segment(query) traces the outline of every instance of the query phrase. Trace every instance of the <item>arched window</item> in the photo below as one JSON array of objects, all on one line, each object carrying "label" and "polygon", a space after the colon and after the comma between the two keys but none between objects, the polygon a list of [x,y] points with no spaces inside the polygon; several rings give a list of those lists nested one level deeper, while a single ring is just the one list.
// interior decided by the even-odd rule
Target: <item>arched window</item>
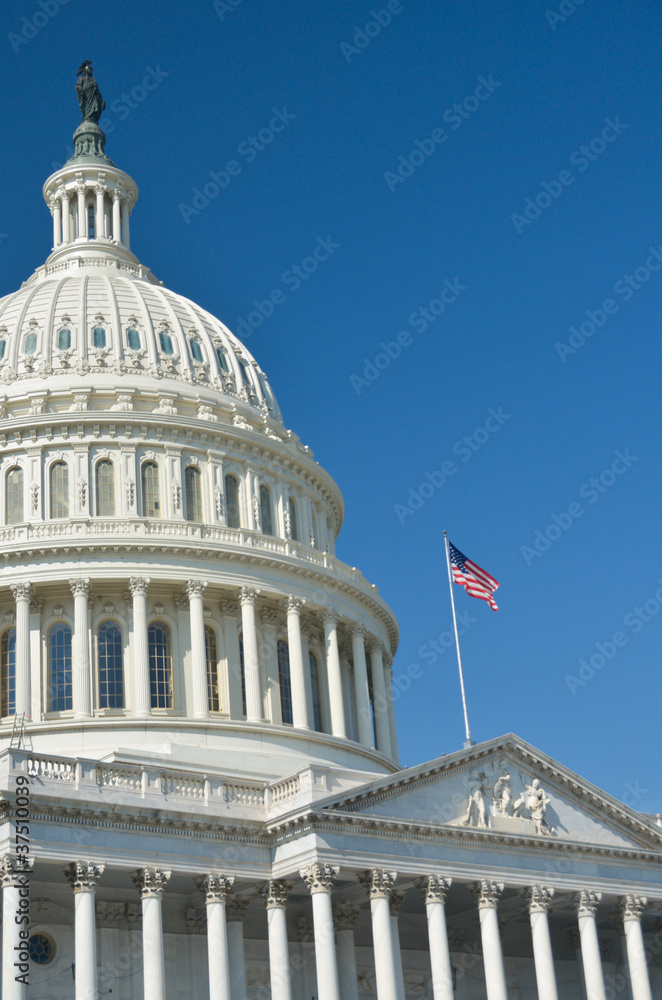
[{"label": "arched window", "polygon": [[15,714],[15,666],[16,632],[15,627],[9,627],[3,632],[0,641],[0,694],[1,704],[0,713],[3,717]]},{"label": "arched window", "polygon": [[53,625],[50,629],[48,635],[48,703],[50,711],[67,711],[72,709],[73,705],[72,672],[72,629],[66,624],[61,622]]},{"label": "arched window", "polygon": [[151,701],[151,708],[173,708],[173,685],[170,629],[164,622],[158,621],[151,624],[148,629],[148,641]]},{"label": "arched window", "polygon": [[245,717],[247,713],[246,694],[245,671],[243,635],[239,635],[239,642],[240,672],[242,700],[242,710]]},{"label": "arched window", "polygon": [[58,461],[51,466],[50,473],[50,517],[53,519],[69,517],[69,476],[68,467],[66,463],[62,461]]},{"label": "arched window", "polygon": [[98,664],[99,686],[99,708],[124,708],[123,673],[123,650],[121,629],[115,621],[105,621],[100,626],[98,632]]},{"label": "arched window", "polygon": [[161,518],[160,486],[160,481],[158,465],[152,461],[144,462],[141,469],[142,487],[142,512],[144,517]]},{"label": "arched window", "polygon": [[112,461],[104,459],[98,462],[95,469],[96,501],[96,516],[111,517],[115,516],[115,485],[114,466]]},{"label": "arched window", "polygon": [[57,340],[57,349],[64,351],[69,350],[71,346],[71,330],[67,328],[63,328],[59,330]]},{"label": "arched window", "polygon": [[221,709],[220,692],[220,686],[216,633],[211,626],[207,625],[205,628],[205,646],[207,667],[208,689],[209,711],[218,713]]},{"label": "arched window", "polygon": [[203,518],[202,495],[202,479],[200,470],[194,466],[188,466],[185,471],[185,487],[186,519],[190,521],[201,522]]},{"label": "arched window", "polygon": [[289,651],[286,640],[279,640],[277,644],[277,655],[281,705],[281,718],[283,723],[293,725],[293,715],[290,670]]},{"label": "arched window", "polygon": [[290,497],[288,507],[289,511],[290,529],[290,538],[299,541],[297,518],[297,514],[296,505],[293,497]]},{"label": "arched window", "polygon": [[321,691],[318,660],[314,653],[310,651],[309,656],[309,664],[311,684],[314,729],[318,732],[322,732],[322,718]]},{"label": "arched window", "polygon": [[136,351],[141,349],[141,344],[140,335],[138,330],[134,328],[129,328],[127,331],[127,339],[128,347],[132,350],[136,350]]},{"label": "arched window", "polygon": [[269,535],[274,535],[273,524],[271,497],[269,488],[265,485],[260,485],[260,508],[262,532]]},{"label": "arched window", "polygon": [[226,518],[227,526],[231,528],[240,528],[239,488],[239,483],[237,477],[228,473],[225,478]]},{"label": "arched window", "polygon": [[24,519],[24,499],[23,470],[19,467],[14,467],[8,470],[6,478],[6,523],[11,524],[21,523]]},{"label": "arched window", "polygon": [[95,327],[93,330],[93,344],[94,348],[99,349],[104,349],[106,346],[106,330],[102,327]]}]

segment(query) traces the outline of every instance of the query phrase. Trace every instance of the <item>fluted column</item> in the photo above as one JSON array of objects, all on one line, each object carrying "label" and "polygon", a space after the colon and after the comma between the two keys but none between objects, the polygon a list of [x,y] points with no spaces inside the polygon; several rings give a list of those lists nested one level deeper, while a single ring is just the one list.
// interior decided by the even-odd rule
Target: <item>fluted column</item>
[{"label": "fluted column", "polygon": [[318,1000],[346,1000],[340,993],[335,949],[333,916],[331,895],[335,878],[339,871],[338,866],[314,864],[299,872],[312,894],[313,922]]},{"label": "fluted column", "polygon": [[392,672],[392,660],[388,655],[384,659],[384,672],[386,695],[388,706],[389,725],[391,745],[391,756],[394,761],[399,761],[399,751],[397,733],[397,727],[395,715],[395,709],[393,693]]},{"label": "fluted column", "polygon": [[143,975],[144,989],[144,1000],[165,1000],[165,969],[162,921],[162,898],[165,887],[171,876],[171,871],[158,868],[143,868],[135,871],[130,877],[139,890],[142,907]]},{"label": "fluted column", "polygon": [[370,656],[373,687],[373,708],[375,723],[377,749],[389,757],[392,757],[389,712],[384,676],[383,649],[380,643],[373,641],[368,646]]},{"label": "fluted column", "polygon": [[189,600],[192,663],[193,701],[193,711],[194,717],[203,719],[209,717],[209,704],[205,631],[203,596],[207,583],[200,581],[188,580],[186,590]]},{"label": "fluted column", "polygon": [[95,225],[95,238],[98,239],[105,236],[104,227],[105,229],[104,196],[106,189],[106,185],[102,183],[97,183],[94,188],[96,196]]},{"label": "fluted column", "polygon": [[113,240],[118,243],[121,242],[121,212],[120,199],[121,195],[119,187],[114,189],[113,194],[112,232]]},{"label": "fluted column", "polygon": [[429,875],[418,880],[416,884],[425,901],[427,917],[430,959],[432,974],[432,987],[434,1000],[454,1000],[452,968],[445,911],[445,901],[453,880],[440,875]]},{"label": "fluted column", "polygon": [[2,1000],[25,1000],[32,967],[26,945],[26,939],[20,935],[27,925],[16,922],[16,917],[29,912],[29,888],[31,871],[34,863],[32,857],[23,862],[23,857],[7,854],[0,859],[0,883],[2,890]]},{"label": "fluted column", "polygon": [[134,672],[134,713],[136,717],[143,718],[149,717],[151,710],[151,698],[147,628],[146,597],[150,581],[149,578],[135,577],[130,579],[129,586],[133,603],[133,650]]},{"label": "fluted column", "polygon": [[333,913],[336,936],[339,989],[342,1000],[359,1000],[356,954],[354,935],[357,920],[360,912],[359,907],[347,902],[342,902],[334,905]]},{"label": "fluted column", "polygon": [[74,599],[73,671],[72,677],[74,714],[76,719],[88,719],[92,717],[92,701],[89,650],[88,605],[90,586],[90,578],[70,579],[69,583]]},{"label": "fluted column", "polygon": [[404,977],[403,972],[399,928],[399,910],[405,898],[405,891],[393,891],[390,896],[389,903],[392,936],[393,940],[393,951],[395,963],[396,977],[396,985],[398,1000],[405,1000]]},{"label": "fluted column", "polygon": [[214,873],[209,874],[196,880],[195,884],[205,895],[207,922],[207,937],[209,976],[209,1000],[231,1000],[231,986],[226,918],[226,904],[229,892],[235,877]]},{"label": "fluted column", "polygon": [[263,715],[261,687],[259,669],[256,624],[255,611],[255,603],[258,591],[252,588],[244,586],[239,590],[239,597],[241,606],[246,702],[246,714],[248,722],[261,722]]},{"label": "fluted column", "polygon": [[57,197],[53,197],[50,205],[53,217],[53,243],[54,249],[60,245],[62,241],[61,216],[61,205],[60,201]]},{"label": "fluted column", "polygon": [[300,610],[305,601],[290,594],[286,601],[288,640],[289,660],[292,695],[293,722],[294,728],[312,729],[309,716],[306,695],[300,621]]},{"label": "fluted column", "polygon": [[70,205],[69,192],[63,188],[61,197],[62,207],[63,239],[63,243],[67,244],[71,242],[71,224]]},{"label": "fluted column", "polygon": [[347,725],[345,713],[337,628],[337,615],[328,609],[322,613],[324,628],[326,663],[332,734],[343,739],[347,738]]},{"label": "fluted column", "polygon": [[243,701],[240,655],[237,618],[238,608],[236,602],[228,600],[222,600],[219,606],[223,621],[223,630],[227,662],[230,718],[235,719],[240,719],[245,716]]},{"label": "fluted column", "polygon": [[98,1000],[97,974],[95,899],[96,887],[105,868],[104,864],[97,865],[91,862],[76,861],[69,864],[64,873],[73,890],[75,903],[74,933],[75,981],[75,1000]]},{"label": "fluted column", "polygon": [[86,187],[84,181],[79,180],[76,185],[78,204],[77,202],[78,212],[78,225],[77,238],[84,238],[88,236],[88,226],[86,214]]},{"label": "fluted column", "polygon": [[286,917],[286,903],[292,888],[292,883],[278,880],[271,880],[259,889],[260,894],[264,897],[267,913],[271,995],[271,1000],[292,1000],[289,952]]},{"label": "fluted column", "polygon": [[359,734],[359,742],[368,747],[374,747],[374,740],[366,659],[365,655],[364,630],[359,626],[351,627],[353,661],[355,678],[357,715]]},{"label": "fluted column", "polygon": [[379,869],[371,869],[356,876],[367,891],[370,901],[372,924],[373,946],[377,985],[377,1000],[399,1000],[397,963],[394,946],[389,901],[398,872]]},{"label": "fluted column", "polygon": [[554,963],[548,917],[555,888],[538,885],[534,885],[522,891],[521,895],[527,904],[529,912],[531,926],[535,969],[538,993],[538,1000],[558,1000]]},{"label": "fluted column", "polygon": [[478,902],[483,956],[487,995],[487,1000],[508,1000],[497,912],[497,902],[505,886],[501,883],[487,880],[482,880],[474,885],[471,890]]},{"label": "fluted column", "polygon": [[633,1000],[652,1000],[652,995],[649,975],[647,965],[646,953],[641,924],[643,910],[647,904],[647,897],[628,894],[621,899],[619,908],[622,915],[627,951],[627,956]]},{"label": "fluted column", "polygon": [[583,966],[587,1000],[605,1000],[605,988],[596,922],[596,913],[602,894],[588,890],[583,890],[575,895],[574,902],[577,909]]},{"label": "fluted column", "polygon": [[235,896],[229,895],[226,904],[226,916],[230,971],[231,993],[232,1000],[247,1000],[247,991],[245,957],[243,924],[246,910],[250,903],[250,897]]},{"label": "fluted column", "polygon": [[126,195],[122,200],[121,208],[122,226],[122,244],[130,251],[130,225],[129,221],[130,215],[130,206]]},{"label": "fluted column", "polygon": [[30,583],[19,583],[10,586],[16,603],[16,636],[15,659],[15,711],[17,715],[24,713],[27,720],[31,718],[30,644],[29,618],[30,610],[30,600],[34,591]]}]

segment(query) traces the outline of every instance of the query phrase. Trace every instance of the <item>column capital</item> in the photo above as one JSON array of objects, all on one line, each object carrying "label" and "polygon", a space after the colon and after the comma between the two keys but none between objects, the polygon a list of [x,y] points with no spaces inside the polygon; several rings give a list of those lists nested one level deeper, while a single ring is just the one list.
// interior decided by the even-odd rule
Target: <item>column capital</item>
[{"label": "column capital", "polygon": [[30,600],[30,614],[40,614],[43,608],[43,604],[44,602],[42,597],[32,597]]},{"label": "column capital", "polygon": [[537,884],[525,888],[520,891],[520,896],[526,903],[528,907],[529,913],[542,912],[549,913],[551,909],[552,900],[555,894],[555,888]]},{"label": "column capital", "polygon": [[360,911],[359,907],[351,903],[345,902],[337,903],[333,908],[333,914],[334,926],[336,931],[350,930],[354,931]]},{"label": "column capital", "polygon": [[334,881],[339,872],[339,866],[328,864],[322,865],[315,863],[300,871],[300,876],[307,884],[311,894],[319,892],[331,892],[333,887]]},{"label": "column capital", "polygon": [[128,584],[131,595],[133,598],[137,595],[146,596],[150,583],[150,578],[142,577],[131,577]]},{"label": "column capital", "polygon": [[419,878],[415,883],[416,888],[421,892],[426,903],[438,902],[445,903],[446,897],[452,884],[452,879],[439,875],[434,874]]},{"label": "column capital", "polygon": [[258,594],[260,593],[259,589],[253,588],[246,586],[242,586],[238,592],[239,601],[242,606],[247,604],[254,605]]},{"label": "column capital", "polygon": [[299,615],[301,609],[305,603],[305,599],[294,595],[288,595],[285,600],[285,606],[287,613],[295,613]]},{"label": "column capital", "polygon": [[479,909],[488,908],[492,908],[496,909],[498,901],[505,887],[504,883],[488,880],[482,880],[473,884],[470,888],[470,893],[477,899]]},{"label": "column capital", "polygon": [[353,640],[357,638],[363,640],[365,639],[366,629],[361,625],[357,623],[354,623],[349,626],[349,632]]},{"label": "column capital", "polygon": [[63,870],[66,877],[75,893],[86,891],[87,892],[94,892],[105,869],[105,864],[96,864],[90,861],[85,862],[80,860],[71,863]]},{"label": "column capital", "polygon": [[211,872],[194,880],[196,887],[205,894],[205,903],[221,902],[226,903],[228,899],[228,894],[235,880],[235,876],[227,876],[223,874]]},{"label": "column capital", "polygon": [[393,890],[395,882],[397,878],[397,872],[392,870],[373,869],[357,873],[357,879],[363,887],[368,893],[370,899],[383,898],[389,898]]},{"label": "column capital", "polygon": [[156,898],[162,898],[165,887],[171,876],[171,871],[158,868],[141,868],[134,871],[130,877],[138,889],[141,899],[156,897]]},{"label": "column capital", "polygon": [[0,859],[0,887],[4,888],[11,887],[24,887],[29,884],[29,880],[34,864],[34,858],[27,858],[24,862],[23,858],[15,855],[5,854]]},{"label": "column capital", "polygon": [[224,600],[219,603],[220,612],[223,616],[236,617],[238,610],[238,605],[236,601],[232,600]]},{"label": "column capital", "polygon": [[126,913],[126,904],[119,902],[113,902],[98,900],[96,903],[96,923],[98,928],[119,928]]},{"label": "column capital", "polygon": [[228,895],[226,902],[226,922],[243,922],[247,908],[250,904],[251,898],[247,896],[232,895]]},{"label": "column capital", "polygon": [[90,578],[73,578],[68,581],[74,597],[79,596],[88,597],[91,583]]},{"label": "column capital", "polygon": [[202,935],[207,934],[208,928],[207,915],[204,908],[188,907],[185,912],[187,931],[188,934],[195,934]]},{"label": "column capital", "polygon": [[647,897],[634,894],[626,894],[617,901],[616,906],[624,921],[641,921],[643,911],[647,905],[648,901]]},{"label": "column capital", "polygon": [[260,613],[260,620],[263,625],[276,627],[279,619],[278,613],[272,609],[263,609]]},{"label": "column capital", "polygon": [[331,608],[323,608],[319,613],[324,625],[327,625],[333,627],[337,625],[339,617],[339,613],[335,610]]},{"label": "column capital", "polygon": [[15,600],[24,599],[29,600],[33,594],[33,585],[28,582],[20,582],[15,584],[11,584],[10,587]]},{"label": "column capital", "polygon": [[271,880],[258,887],[258,891],[265,901],[265,905],[267,909],[278,908],[285,908],[286,904],[293,887],[293,882],[284,880]]},{"label": "column capital", "polygon": [[384,653],[384,647],[381,641],[376,638],[372,636],[368,636],[366,640],[366,648],[369,654],[376,653],[380,653],[383,659]]},{"label": "column capital", "polygon": [[399,891],[393,890],[389,898],[390,913],[392,917],[398,917],[401,906],[404,901],[406,895],[405,891]]},{"label": "column capital", "polygon": [[141,928],[142,914],[142,906],[138,903],[127,903],[125,906],[125,916],[129,930],[137,930]]},{"label": "column capital", "polygon": [[194,596],[202,598],[205,590],[207,586],[207,582],[195,580],[188,580],[186,584],[186,594],[190,600]]},{"label": "column capital", "polygon": [[190,604],[189,598],[188,594],[184,593],[176,593],[174,596],[174,602],[176,607],[178,611],[184,612],[189,610]]},{"label": "column capital", "polygon": [[580,890],[571,897],[571,902],[576,909],[579,916],[595,916],[597,909],[602,897],[602,893],[589,890]]}]

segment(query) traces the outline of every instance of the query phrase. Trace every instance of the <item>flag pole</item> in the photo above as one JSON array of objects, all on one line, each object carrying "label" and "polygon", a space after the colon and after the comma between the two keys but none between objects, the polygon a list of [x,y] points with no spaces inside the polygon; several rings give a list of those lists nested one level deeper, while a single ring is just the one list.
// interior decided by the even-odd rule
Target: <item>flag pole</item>
[{"label": "flag pole", "polygon": [[460,649],[452,582],[452,577],[450,559],[449,546],[446,529],[444,531],[444,540],[447,563],[450,594],[451,600],[455,636],[463,709],[465,726],[466,740],[464,746],[466,748],[476,745],[472,739],[469,724],[464,681]]}]

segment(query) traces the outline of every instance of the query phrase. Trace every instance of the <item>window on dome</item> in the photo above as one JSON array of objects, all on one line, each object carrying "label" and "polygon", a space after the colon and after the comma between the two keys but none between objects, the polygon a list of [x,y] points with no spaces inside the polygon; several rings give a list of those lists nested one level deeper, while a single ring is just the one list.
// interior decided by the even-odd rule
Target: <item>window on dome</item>
[{"label": "window on dome", "polygon": [[249,367],[247,363],[242,359],[238,357],[238,360],[242,376],[242,381],[246,387],[252,387],[252,382],[249,373]]},{"label": "window on dome", "polygon": [[190,348],[192,356],[195,361],[199,363],[203,363],[204,359],[201,346],[199,341],[195,340],[190,340]]},{"label": "window on dome", "polygon": [[214,630],[211,626],[207,625],[205,628],[205,647],[207,668],[208,688],[208,700],[210,712],[219,712],[221,708],[220,697],[220,684],[216,634]]},{"label": "window on dome", "polygon": [[162,352],[167,355],[170,356],[174,354],[174,349],[172,339],[169,334],[164,332],[160,332],[159,335],[160,344]]},{"label": "window on dome", "polygon": [[93,330],[93,344],[94,348],[100,349],[104,349],[106,346],[106,332],[104,328],[100,327],[95,327]]},{"label": "window on dome", "polygon": [[128,347],[132,350],[141,350],[141,342],[140,335],[138,330],[134,328],[128,328],[127,333],[127,339]]},{"label": "window on dome", "polygon": [[119,625],[113,621],[105,621],[100,626],[98,632],[98,667],[99,689],[99,705],[101,709],[124,708],[123,674],[123,654],[122,633]]},{"label": "window on dome", "polygon": [[115,514],[115,483],[114,466],[112,461],[104,459],[98,462],[95,469],[96,503],[96,512],[97,516],[106,517],[113,517]]},{"label": "window on dome", "polygon": [[72,630],[67,624],[60,622],[52,626],[48,635],[48,702],[50,711],[70,711],[73,706],[72,669]]},{"label": "window on dome", "polygon": [[186,511],[186,519],[190,521],[199,522],[203,521],[202,488],[202,478],[200,470],[193,466],[188,466],[185,471],[185,489]]},{"label": "window on dome", "polygon": [[313,711],[313,722],[315,731],[322,732],[322,719],[321,696],[321,691],[319,669],[317,658],[313,652],[309,652],[309,666],[311,682],[312,703]]},{"label": "window on dome", "polygon": [[292,496],[291,498],[290,496],[288,505],[290,525],[290,536],[292,540],[299,540],[297,518],[297,511],[295,502]]},{"label": "window on dome", "polygon": [[242,700],[242,712],[245,717],[247,714],[246,695],[245,672],[243,635],[239,635],[239,642],[240,672]]},{"label": "window on dome", "polygon": [[142,484],[142,511],[143,517],[160,518],[161,514],[160,489],[160,481],[159,470],[156,462],[148,461],[143,464],[141,472]]},{"label": "window on dome", "polygon": [[0,713],[3,717],[15,715],[15,675],[16,631],[15,627],[9,627],[3,632],[0,641],[0,698],[1,702]]},{"label": "window on dome", "polygon": [[216,346],[215,349],[216,354],[221,370],[228,374],[229,371],[229,366],[228,362],[227,355],[223,347],[219,346]]},{"label": "window on dome", "polygon": [[281,707],[281,717],[283,724],[293,725],[293,717],[289,653],[287,641],[280,639],[277,644],[277,654]]},{"label": "window on dome", "polygon": [[63,328],[58,331],[57,346],[58,350],[66,351],[70,349],[71,345],[71,330],[67,328]]},{"label": "window on dome", "polygon": [[95,238],[95,214],[94,207],[90,206],[88,209],[88,236],[91,240]]},{"label": "window on dome", "polygon": [[14,467],[8,470],[6,478],[6,524],[12,524],[21,523],[24,519],[24,499],[23,470],[19,467]]},{"label": "window on dome", "polygon": [[37,347],[37,332],[32,332],[26,335],[24,346],[24,354],[31,356],[35,354]]},{"label": "window on dome", "polygon": [[68,467],[66,463],[62,461],[58,461],[51,466],[50,473],[50,515],[51,519],[65,518],[69,516],[69,478]]},{"label": "window on dome", "polygon": [[173,685],[170,631],[168,625],[163,622],[157,621],[150,625],[148,631],[148,642],[151,700],[151,708],[173,708]]},{"label": "window on dome", "polygon": [[6,340],[2,339],[1,341],[0,339],[0,359],[1,361],[4,357],[6,348]]},{"label": "window on dome", "polygon": [[238,528],[241,526],[240,517],[239,494],[239,483],[237,477],[228,473],[225,477],[226,520],[227,526],[231,528]]},{"label": "window on dome", "polygon": [[262,533],[269,535],[274,535],[271,498],[269,487],[264,484],[260,486],[260,510]]}]

